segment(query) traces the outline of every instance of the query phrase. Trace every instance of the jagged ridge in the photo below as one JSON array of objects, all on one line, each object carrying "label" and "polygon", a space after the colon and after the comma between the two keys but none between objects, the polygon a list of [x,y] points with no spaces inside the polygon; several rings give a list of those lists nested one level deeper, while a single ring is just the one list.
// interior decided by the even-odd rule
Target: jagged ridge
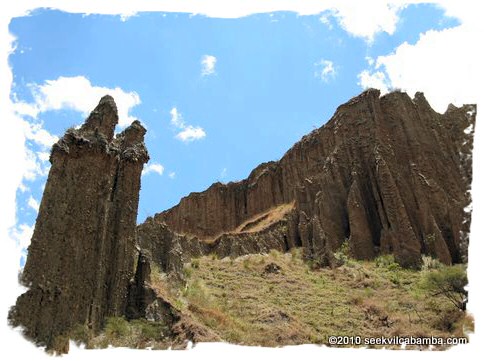
[{"label": "jagged ridge", "polygon": [[[370,89],[340,106],[333,117],[323,126],[301,139],[279,161],[265,163],[254,169],[246,180],[226,184],[216,183],[204,192],[191,194],[181,200],[178,205],[147,220],[146,224],[155,222],[164,224],[173,232],[190,236],[195,239],[217,239],[265,211],[283,204],[295,202],[295,212],[289,216],[291,227],[285,231],[286,247],[303,245],[308,257],[327,261],[326,256],[348,238],[354,257],[370,258],[379,253],[394,253],[400,263],[406,266],[418,266],[421,253],[431,254],[445,263],[459,262],[466,258],[470,216],[463,211],[470,202],[469,190],[471,183],[471,155],[476,106],[468,104],[458,108],[451,105],[443,115],[432,109],[421,92],[412,99],[404,92],[394,92],[381,97],[378,90]],[[140,232],[140,237],[146,239],[145,232]],[[463,131],[471,126],[472,132]]]}]

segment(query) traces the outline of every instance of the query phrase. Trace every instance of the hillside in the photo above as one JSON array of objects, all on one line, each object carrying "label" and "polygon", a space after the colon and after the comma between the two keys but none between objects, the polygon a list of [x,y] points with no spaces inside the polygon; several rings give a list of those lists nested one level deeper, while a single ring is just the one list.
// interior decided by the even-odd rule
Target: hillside
[{"label": "hillside", "polygon": [[[205,256],[194,260],[185,266],[186,282],[180,288],[172,284],[164,273],[154,272],[151,277],[152,285],[162,297],[168,300],[204,329],[208,329],[209,340],[218,340],[245,345],[277,346],[309,343],[328,344],[328,336],[399,337],[466,337],[466,332],[473,331],[473,320],[458,310],[443,296],[430,298],[422,283],[428,273],[437,272],[445,266],[426,257],[426,266],[420,271],[400,269],[392,257],[381,257],[374,261],[358,261],[348,258],[343,252],[336,255],[346,260],[345,264],[337,269],[313,269],[302,260],[301,248],[284,254],[273,251],[269,254],[247,255],[234,259]],[[115,335],[114,326],[116,319],[97,337],[87,340],[89,347],[104,347],[110,344],[143,348],[183,347],[161,333],[142,332],[140,327],[119,319],[119,327],[126,331]],[[407,348],[428,349],[428,347],[408,346]],[[439,346],[435,349],[444,349],[450,346]],[[350,347],[369,346],[354,344]]]}]

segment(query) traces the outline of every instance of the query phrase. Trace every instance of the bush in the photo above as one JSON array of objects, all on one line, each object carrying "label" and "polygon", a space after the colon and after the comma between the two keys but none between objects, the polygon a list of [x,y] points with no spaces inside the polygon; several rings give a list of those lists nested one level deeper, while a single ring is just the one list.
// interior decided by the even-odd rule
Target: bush
[{"label": "bush", "polygon": [[345,264],[348,261],[350,257],[350,246],[347,238],[345,240],[334,254],[335,259],[341,264]]},{"label": "bush", "polygon": [[423,255],[422,258],[422,270],[428,270],[439,269],[444,266],[443,265],[439,260],[431,257],[432,256],[427,256]]},{"label": "bush", "polygon": [[463,315],[464,314],[455,308],[450,310],[442,311],[436,318],[432,324],[433,327],[439,330],[446,332],[454,332],[457,327]]},{"label": "bush", "polygon": [[193,267],[192,269],[191,265],[185,265],[183,268],[183,274],[185,279],[190,279],[193,272]]},{"label": "bush", "polygon": [[435,240],[435,234],[428,234],[424,237],[423,241],[424,245],[424,250],[427,252],[425,253],[431,254],[432,250],[434,250],[436,241]]},{"label": "bush", "polygon": [[144,319],[138,319],[131,322],[132,327],[140,334],[140,338],[147,341],[150,340],[161,340],[164,336],[164,331],[168,331],[167,330],[164,324],[160,322],[156,322],[148,321]]},{"label": "bush", "polygon": [[292,256],[292,261],[298,260],[302,260],[303,258],[303,248],[301,247],[291,248],[290,252]]},{"label": "bush", "polygon": [[401,268],[399,264],[395,261],[394,255],[390,254],[384,254],[386,255],[382,255],[378,256],[375,260],[375,263],[378,268],[385,268],[389,270],[390,271],[396,271],[400,269]]},{"label": "bush", "polygon": [[198,269],[200,264],[200,260],[195,258],[191,260],[191,267],[195,269]]},{"label": "bush", "polygon": [[77,325],[73,327],[71,332],[70,333],[70,338],[74,340],[77,345],[79,345],[83,344],[88,345],[90,339],[91,339],[92,335],[87,325],[79,324],[77,324]]},{"label": "bush", "polygon": [[270,249],[270,253],[269,251],[271,257],[275,260],[276,260],[280,257],[281,253],[277,250],[276,249],[272,249],[271,251]]},{"label": "bush", "polygon": [[130,326],[128,322],[123,318],[121,317],[111,317],[107,319],[105,329],[105,334],[109,337],[122,337],[127,336],[130,332]]},{"label": "bush", "polygon": [[439,269],[428,272],[425,275],[422,282],[422,287],[426,290],[433,296],[443,296],[449,300],[454,306],[460,310],[465,311],[466,309],[467,297],[468,292],[464,289],[468,282],[465,267],[462,265],[454,265],[452,266],[444,266]]},{"label": "bush", "polygon": [[248,257],[243,260],[242,264],[244,268],[244,269],[249,270],[251,269],[251,261],[250,257]]}]

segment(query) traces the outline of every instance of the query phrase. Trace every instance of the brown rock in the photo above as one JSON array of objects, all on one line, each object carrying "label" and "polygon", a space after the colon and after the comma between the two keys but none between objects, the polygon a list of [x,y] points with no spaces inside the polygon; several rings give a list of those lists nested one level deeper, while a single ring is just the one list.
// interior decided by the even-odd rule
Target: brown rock
[{"label": "brown rock", "polygon": [[143,165],[149,159],[143,140],[145,130],[137,120],[130,127],[113,139],[114,128],[118,120],[116,106],[111,96],[104,96],[80,129],[69,129],[53,147],[50,159],[52,164],[43,196],[21,281],[30,289],[19,297],[9,316],[12,325],[22,325],[26,335],[42,346],[61,348],[57,343],[61,335],[68,333],[76,324],[84,324],[96,331],[100,329],[105,317],[123,315],[126,307],[128,286],[133,274],[136,220],[140,186],[140,177]]},{"label": "brown rock", "polygon": [[180,319],[181,315],[171,304],[158,295],[151,285],[151,275],[150,256],[144,251],[139,252],[136,272],[134,277],[131,281],[128,290],[128,295],[125,316],[129,319],[133,319],[144,318],[150,321],[162,322],[167,324],[172,325]]},{"label": "brown rock", "polygon": [[[436,249],[431,251],[445,263],[466,261],[470,215],[463,210],[470,202],[469,192],[472,177],[471,158],[476,106],[467,104],[459,108],[452,106],[442,115],[432,110],[422,93],[417,93],[412,100],[406,93],[394,92],[380,97],[379,90],[369,89],[338,108],[328,123],[301,139],[277,162],[264,163],[251,172],[246,180],[226,184],[216,183],[204,192],[190,194],[174,207],[155,216],[154,220],[167,226],[170,231],[202,239],[216,239],[235,230],[238,226],[272,208],[294,202],[295,206],[289,221],[296,220],[297,227],[290,226],[285,234],[289,248],[302,244],[308,258],[315,256],[322,247],[319,231],[313,232],[312,222],[315,217],[332,251],[349,238],[353,254],[358,258],[371,258],[379,252],[393,252],[401,264],[407,266],[419,266],[421,252],[426,252],[424,242],[426,235],[436,233]],[[226,243],[236,245],[229,250],[258,251],[256,246],[243,248],[241,237],[236,235]],[[473,130],[465,134],[467,128]]]},{"label": "brown rock", "polygon": [[274,262],[270,262],[272,263],[267,264],[264,268],[263,274],[277,274],[281,272],[281,267],[275,263]]},{"label": "brown rock", "polygon": [[360,190],[358,186],[357,180],[354,180],[350,189],[347,201],[347,207],[350,226],[350,235],[349,242],[352,255],[357,259],[371,259],[375,256],[372,234],[370,227],[368,218]]}]

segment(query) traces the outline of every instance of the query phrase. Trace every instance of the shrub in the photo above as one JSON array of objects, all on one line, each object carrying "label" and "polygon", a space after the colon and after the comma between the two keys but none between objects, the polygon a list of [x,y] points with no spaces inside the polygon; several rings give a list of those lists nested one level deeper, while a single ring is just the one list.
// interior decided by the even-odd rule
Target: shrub
[{"label": "shrub", "polygon": [[391,273],[389,278],[392,283],[396,286],[401,286],[402,283],[400,275],[400,272],[396,271]]},{"label": "shrub", "polygon": [[303,248],[301,247],[291,248],[290,252],[292,256],[292,258],[290,258],[294,261],[295,260],[302,260],[303,258]]},{"label": "shrub", "polygon": [[449,300],[454,306],[460,310],[465,311],[466,309],[467,297],[468,292],[464,289],[468,282],[465,267],[462,265],[454,265],[452,266],[444,266],[437,270],[433,270],[425,274],[421,286],[433,296],[443,296]]},{"label": "shrub", "polygon": [[247,257],[243,259],[242,264],[244,268],[244,269],[249,270],[251,269],[251,265],[252,263],[250,257]]},{"label": "shrub", "polygon": [[127,336],[130,332],[130,326],[127,320],[122,317],[111,317],[107,319],[105,329],[104,328],[105,334],[109,337],[122,337]]},{"label": "shrub", "polygon": [[270,252],[270,256],[275,260],[276,260],[280,257],[281,253],[277,250],[276,249],[272,249]]},{"label": "shrub", "polygon": [[375,263],[378,268],[385,268],[389,270],[390,271],[395,271],[400,269],[401,268],[399,264],[395,261],[394,255],[390,254],[384,254],[386,255],[382,255],[378,256],[375,260]]},{"label": "shrub", "polygon": [[192,265],[185,265],[183,268],[183,274],[186,279],[189,279],[191,276],[193,272],[193,270],[191,266]]},{"label": "shrub", "polygon": [[432,256],[427,256],[423,255],[422,258],[422,270],[427,270],[438,269],[442,267],[443,265],[440,261],[436,259],[431,257]]},{"label": "shrub", "polygon": [[200,260],[195,258],[191,260],[191,267],[197,269],[198,269],[200,264]]},{"label": "shrub", "polygon": [[335,259],[341,264],[344,264],[349,260],[350,256],[350,246],[347,238],[345,240],[334,254]]},{"label": "shrub", "polygon": [[441,312],[437,317],[432,324],[433,327],[439,330],[447,332],[454,332],[457,327],[463,315],[463,313],[459,311],[455,308]]},{"label": "shrub", "polygon": [[187,285],[185,290],[183,294],[190,302],[199,305],[209,305],[211,302],[210,296],[206,291],[201,281],[193,280]]},{"label": "shrub", "polygon": [[77,325],[73,327],[71,332],[70,333],[70,338],[74,340],[77,345],[79,345],[83,344],[87,345],[92,336],[90,331],[87,325],[79,324],[77,324]]},{"label": "shrub", "polygon": [[427,234],[424,238],[423,240],[424,246],[426,253],[430,254],[433,249],[434,251],[435,247],[435,234]]},{"label": "shrub", "polygon": [[131,326],[140,334],[140,338],[144,340],[158,340],[162,339],[164,335],[164,331],[167,331],[165,326],[160,322],[156,322],[148,321],[144,319],[138,319],[131,322]]}]

